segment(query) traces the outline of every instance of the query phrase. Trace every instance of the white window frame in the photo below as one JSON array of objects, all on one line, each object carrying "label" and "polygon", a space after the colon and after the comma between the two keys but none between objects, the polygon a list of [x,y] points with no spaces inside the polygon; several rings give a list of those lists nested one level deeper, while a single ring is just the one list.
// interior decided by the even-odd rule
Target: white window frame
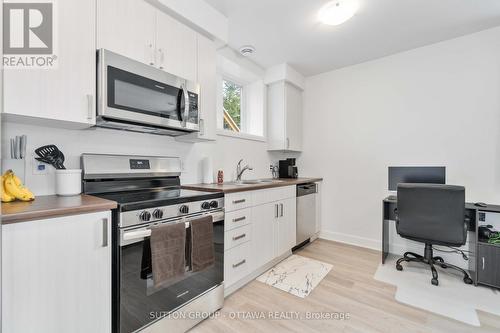
[{"label": "white window frame", "polygon": [[221,92],[218,97],[222,102],[217,105],[221,109],[217,110],[218,115],[217,128],[217,135],[221,136],[237,138],[255,141],[267,142],[266,133],[267,132],[266,125],[266,118],[267,120],[266,108],[264,108],[263,113],[263,135],[256,135],[241,131],[246,120],[245,112],[247,112],[246,107],[246,102],[247,96],[245,86],[250,83],[242,80],[238,79],[233,76],[226,73],[219,73],[218,78],[218,84],[222,87],[224,81],[229,81],[241,87],[240,116],[240,132],[235,132],[224,128],[223,109],[223,96]]}]

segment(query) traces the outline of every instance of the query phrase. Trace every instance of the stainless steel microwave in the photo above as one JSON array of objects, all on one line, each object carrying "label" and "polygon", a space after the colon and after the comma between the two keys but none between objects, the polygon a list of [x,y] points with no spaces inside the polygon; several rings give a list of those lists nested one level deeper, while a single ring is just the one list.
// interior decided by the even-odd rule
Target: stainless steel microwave
[{"label": "stainless steel microwave", "polygon": [[98,54],[97,86],[98,96],[96,126],[101,127],[162,135],[177,136],[192,132],[199,131],[199,114],[198,110],[199,92],[199,85],[194,82],[184,79],[149,65],[139,62],[104,49],[99,49]]}]

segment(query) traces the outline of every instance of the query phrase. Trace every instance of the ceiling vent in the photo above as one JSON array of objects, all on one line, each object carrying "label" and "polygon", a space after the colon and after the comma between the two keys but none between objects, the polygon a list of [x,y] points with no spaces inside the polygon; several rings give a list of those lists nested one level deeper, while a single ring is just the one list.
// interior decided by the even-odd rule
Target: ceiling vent
[{"label": "ceiling vent", "polygon": [[244,45],[246,46],[242,46],[239,50],[240,54],[241,54],[246,57],[250,56],[251,55],[255,52],[255,47],[254,47],[250,45]]}]

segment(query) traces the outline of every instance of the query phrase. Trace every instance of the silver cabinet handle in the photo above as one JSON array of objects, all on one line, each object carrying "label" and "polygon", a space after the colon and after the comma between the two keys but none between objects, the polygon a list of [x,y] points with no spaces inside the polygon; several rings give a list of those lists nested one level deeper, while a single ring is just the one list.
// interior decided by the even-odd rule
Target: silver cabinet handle
[{"label": "silver cabinet handle", "polygon": [[103,218],[102,221],[102,230],[103,236],[102,243],[102,247],[107,247],[108,245],[108,218]]},{"label": "silver cabinet handle", "polygon": [[243,259],[243,260],[237,263],[232,265],[233,269],[234,268],[238,267],[244,264],[245,262],[246,264],[246,259]]},{"label": "silver cabinet handle", "polygon": [[238,204],[246,202],[246,200],[244,199],[238,199],[240,200],[235,200],[234,199],[233,204]]},{"label": "silver cabinet handle", "polygon": [[281,209],[280,217],[283,217],[284,215],[284,207],[283,203],[280,203],[280,211]]},{"label": "silver cabinet handle", "polygon": [[279,208],[278,204],[275,204],[275,218],[278,218],[279,216]]},{"label": "silver cabinet handle", "polygon": [[232,239],[235,241],[243,238],[246,237],[246,234],[242,234],[238,236],[234,236]]},{"label": "silver cabinet handle", "polygon": [[87,97],[87,101],[88,105],[87,104],[88,109],[87,110],[88,114],[87,115],[87,119],[89,120],[93,119],[94,111],[93,99],[93,95],[91,94],[87,94],[86,97]]},{"label": "silver cabinet handle", "polygon": [[155,52],[153,48],[153,44],[151,42],[148,47],[149,47],[150,51],[150,63],[148,63],[152,66],[156,65],[155,64]]},{"label": "silver cabinet handle", "polygon": [[486,258],[482,257],[482,270],[485,270],[485,259]]},{"label": "silver cabinet handle", "polygon": [[244,216],[242,217],[241,217],[233,219],[233,222],[239,222],[244,220],[247,218]]},{"label": "silver cabinet handle", "polygon": [[160,56],[160,64],[159,69],[164,69],[163,64],[164,66],[164,53],[162,49],[158,49],[158,52]]},{"label": "silver cabinet handle", "polygon": [[204,136],[205,133],[204,128],[204,120],[200,118],[199,121],[199,134],[200,136]]},{"label": "silver cabinet handle", "polygon": [[287,136],[286,141],[286,148],[289,149],[290,145],[290,140]]}]

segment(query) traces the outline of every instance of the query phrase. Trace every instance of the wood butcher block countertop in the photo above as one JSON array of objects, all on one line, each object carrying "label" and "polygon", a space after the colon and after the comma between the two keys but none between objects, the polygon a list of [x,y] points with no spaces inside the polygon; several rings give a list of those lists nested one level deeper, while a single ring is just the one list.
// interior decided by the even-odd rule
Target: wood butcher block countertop
[{"label": "wood butcher block countertop", "polygon": [[183,185],[182,188],[186,189],[203,191],[210,192],[218,192],[231,193],[249,191],[272,188],[279,187],[302,184],[313,182],[318,182],[324,180],[321,178],[298,178],[294,179],[290,178],[280,178],[271,182],[267,182],[252,184],[247,184],[237,185],[233,182],[229,182],[221,184],[197,184]]},{"label": "wood butcher block countertop", "polygon": [[49,195],[49,196],[37,196],[34,201],[28,202],[17,201],[1,204],[1,214],[2,224],[8,224],[20,222],[65,216],[78,214],[95,212],[109,210],[116,208],[117,204],[116,202],[88,195],[66,196]]}]

